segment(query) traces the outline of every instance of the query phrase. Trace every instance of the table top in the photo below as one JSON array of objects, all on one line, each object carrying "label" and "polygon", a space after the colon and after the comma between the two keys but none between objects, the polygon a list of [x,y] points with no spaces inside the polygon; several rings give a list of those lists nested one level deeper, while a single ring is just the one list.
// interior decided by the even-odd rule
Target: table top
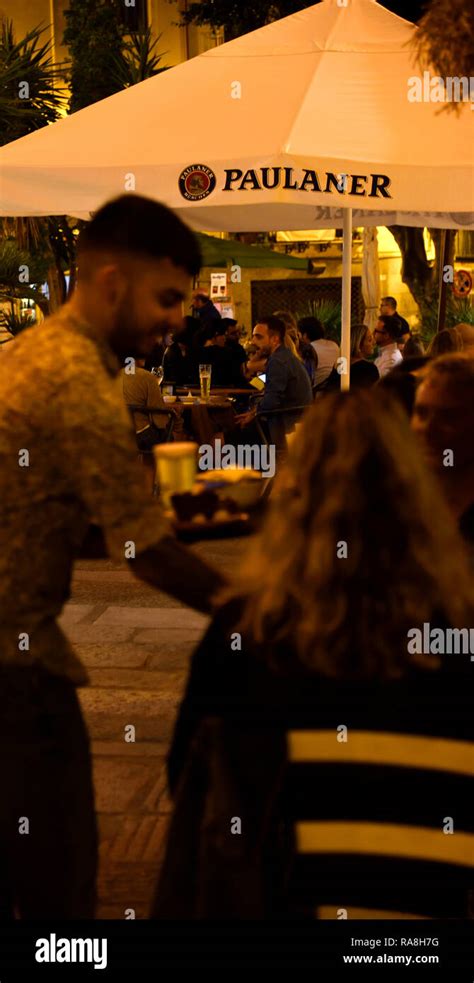
[{"label": "table top", "polygon": [[[255,395],[255,388],[242,388],[222,387],[220,388],[211,388],[211,396],[241,395]],[[200,387],[190,386],[188,387],[176,387],[176,393],[179,395],[187,394],[189,391],[193,394],[200,395]]]}]

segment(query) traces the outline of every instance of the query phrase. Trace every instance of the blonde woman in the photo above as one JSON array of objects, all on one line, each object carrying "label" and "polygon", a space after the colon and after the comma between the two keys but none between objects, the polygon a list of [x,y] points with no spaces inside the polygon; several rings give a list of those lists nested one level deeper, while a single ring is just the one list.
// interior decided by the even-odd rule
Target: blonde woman
[{"label": "blonde woman", "polygon": [[287,311],[277,311],[274,315],[282,320],[286,327],[286,331],[284,343],[300,361],[304,364],[310,379],[313,388],[316,384],[316,375],[318,364],[318,357],[316,351],[310,344],[303,341],[302,336],[298,328],[297,321],[293,314]]},{"label": "blonde woman", "polygon": [[[194,853],[201,856],[201,869],[189,871],[189,878],[203,877],[206,901],[200,913],[212,916],[228,913],[260,917],[302,909],[346,908],[352,918],[364,908],[429,917],[463,917],[472,880],[467,845],[452,867],[429,858],[442,837],[442,817],[453,816],[456,829],[468,838],[474,827],[467,803],[472,799],[472,767],[453,775],[449,769],[461,752],[472,762],[474,725],[467,685],[472,669],[468,654],[442,657],[440,647],[421,651],[412,641],[417,632],[466,628],[473,624],[473,595],[463,545],[439,490],[425,467],[402,409],[374,389],[332,395],[312,406],[300,426],[286,472],[281,475],[260,535],[252,542],[233,589],[194,656],[186,694],[180,710],[169,761],[170,785],[176,796],[176,813],[164,874],[157,896],[173,907],[169,884],[185,899],[194,890],[185,870],[180,882],[173,858],[178,845],[186,853],[186,838],[179,840],[180,823],[195,810],[189,826]],[[285,734],[308,730],[326,740],[326,758],[300,767],[290,766]],[[296,857],[291,848],[292,821],[299,817],[320,829],[308,857]],[[202,738],[202,720],[220,721],[219,739]],[[226,834],[227,811],[241,819],[242,838]],[[331,823],[357,831],[331,843]],[[198,785],[200,798],[189,804],[190,772]],[[372,749],[385,748],[379,762]],[[387,849],[374,851],[374,838]]]}]

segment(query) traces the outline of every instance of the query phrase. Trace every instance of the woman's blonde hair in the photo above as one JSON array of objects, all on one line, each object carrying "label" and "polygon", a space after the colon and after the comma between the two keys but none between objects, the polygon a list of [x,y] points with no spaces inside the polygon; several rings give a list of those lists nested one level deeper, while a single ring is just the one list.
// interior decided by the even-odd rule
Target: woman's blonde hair
[{"label": "woman's blonde hair", "polygon": [[289,311],[279,311],[274,313],[274,316],[278,317],[285,324],[286,330],[283,344],[301,361],[303,360],[298,347],[298,338],[299,340],[298,329],[296,319]]},{"label": "woman's blonde hair", "polygon": [[387,678],[402,674],[412,659],[407,650],[407,631],[428,622],[467,628],[474,609],[466,556],[453,519],[432,476],[426,470],[402,409],[382,392],[361,391],[329,395],[309,408],[294,441],[288,467],[280,474],[261,533],[252,544],[232,594],[244,596],[245,602],[239,628],[275,667],[304,665],[307,669],[330,676]]}]

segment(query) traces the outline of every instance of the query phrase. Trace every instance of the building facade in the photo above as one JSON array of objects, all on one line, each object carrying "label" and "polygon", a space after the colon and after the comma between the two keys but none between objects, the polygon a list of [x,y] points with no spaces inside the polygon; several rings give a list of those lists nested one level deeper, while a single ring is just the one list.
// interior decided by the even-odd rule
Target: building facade
[{"label": "building facade", "polygon": [[[161,35],[158,48],[163,54],[163,66],[172,67],[209,49],[222,41],[222,36],[205,27],[187,26],[180,26],[181,15],[187,8],[189,0],[121,0],[124,7],[124,33],[137,30],[141,27],[150,26],[154,36]],[[64,10],[69,7],[69,0],[0,0],[0,14],[13,21],[16,37],[19,41],[28,31],[40,24],[49,30],[53,47],[54,61],[60,64],[67,59],[67,50],[62,43],[65,26]]]}]

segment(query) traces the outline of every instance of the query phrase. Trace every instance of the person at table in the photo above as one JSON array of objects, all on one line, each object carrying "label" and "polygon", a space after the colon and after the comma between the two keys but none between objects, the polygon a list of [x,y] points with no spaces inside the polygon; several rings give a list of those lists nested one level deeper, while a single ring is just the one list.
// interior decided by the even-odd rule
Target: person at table
[{"label": "person at table", "polygon": [[227,345],[226,325],[220,320],[213,323],[200,334],[200,345],[194,350],[194,357],[197,364],[211,364],[211,386],[217,387],[241,388],[247,385],[242,370],[242,363],[239,353]]},{"label": "person at table", "polygon": [[[272,494],[269,511],[237,574],[238,586],[228,594],[193,657],[168,759],[168,777],[176,807],[151,917],[166,918],[261,918],[279,916],[337,918],[343,908],[348,918],[377,917],[373,910],[427,917],[467,917],[472,874],[474,716],[472,712],[470,655],[441,656],[413,644],[413,629],[427,625],[463,628],[473,624],[473,593],[462,545],[446,503],[423,461],[403,411],[381,392],[371,389],[326,396],[309,409],[293,442],[291,469],[282,474]],[[308,852],[295,853],[294,822],[316,824]],[[467,842],[449,857],[446,842],[459,836]],[[454,836],[443,835],[446,812],[454,819]],[[297,735],[302,749],[295,765]],[[373,843],[386,845],[383,857]],[[238,831],[230,817],[240,817]]]},{"label": "person at table", "polygon": [[198,372],[194,350],[195,333],[186,322],[180,322],[173,331],[173,341],[166,349],[163,357],[164,383],[171,383],[177,386],[190,386],[198,384]]},{"label": "person at table", "polygon": [[244,365],[247,361],[247,354],[244,348],[240,342],[241,331],[236,319],[228,317],[223,317],[221,320],[226,329],[226,345],[232,352],[236,360],[238,360],[241,365]]},{"label": "person at table", "polygon": [[[293,431],[295,423],[300,419],[301,407],[309,406],[313,399],[311,384],[306,370],[301,360],[294,355],[284,343],[285,339],[286,327],[283,321],[270,314],[258,322],[253,331],[252,340],[258,352],[263,358],[267,358],[265,387],[263,396],[255,408],[236,417],[236,421],[240,427],[246,427],[254,421],[257,414],[263,414],[269,411],[280,410],[284,412],[269,416],[267,424],[271,439],[280,450],[284,447],[284,435]],[[297,411],[292,412],[292,408],[297,407]]]},{"label": "person at table", "polygon": [[[373,354],[375,346],[373,335],[369,328],[363,324],[355,324],[351,328],[350,385],[352,389],[369,387],[378,382],[380,378],[378,370],[374,362],[369,360]],[[341,376],[335,367],[328,378],[325,391],[339,390]]]},{"label": "person at table", "polygon": [[[223,582],[222,573],[177,541],[157,499],[148,494],[137,458],[134,429],[123,396],[120,369],[126,358],[145,358],[166,331],[182,322],[182,304],[202,263],[196,237],[169,208],[145,197],[127,193],[100,207],[81,232],[78,242],[78,280],[75,292],[65,306],[41,324],[25,331],[2,351],[0,382],[0,609],[0,732],[2,791],[0,802],[0,909],[5,919],[78,919],[94,917],[97,839],[88,737],[75,689],[88,683],[88,673],[57,621],[71,592],[71,571],[92,524],[102,530],[107,554],[150,585],[205,613],[212,610],[214,592]],[[20,816],[29,819],[29,835],[19,835]]]},{"label": "person at table", "polygon": [[318,318],[311,316],[301,318],[298,322],[298,327],[304,341],[311,344],[315,351],[317,358],[317,365],[315,373],[315,387],[322,387],[329,377],[335,365],[340,354],[340,349],[338,344],[333,340],[326,338],[326,329],[322,323]]},{"label": "person at table", "polygon": [[[137,359],[122,370],[123,393],[125,402],[128,407],[133,406],[142,407],[142,412],[137,410],[132,413],[134,423],[137,446],[140,452],[149,452],[157,444],[164,442],[166,438],[166,432],[169,419],[160,386],[157,381],[156,377],[144,368],[145,359]],[[163,413],[148,413],[148,407],[162,407]]]},{"label": "person at table", "polygon": [[411,332],[410,327],[406,319],[400,315],[397,309],[397,300],[391,296],[383,297],[380,303],[380,315],[386,315],[396,317],[399,323],[398,347],[403,352],[405,344],[411,336]]},{"label": "person at table", "polygon": [[403,357],[398,345],[400,337],[400,324],[399,319],[391,315],[380,315],[376,323],[374,331],[374,337],[379,353],[375,361],[380,377],[383,377],[402,361]]},{"label": "person at table", "polygon": [[194,317],[200,321],[201,326],[206,328],[211,326],[215,322],[221,319],[221,315],[219,310],[215,306],[206,292],[201,289],[197,289],[193,294],[192,308]]}]

